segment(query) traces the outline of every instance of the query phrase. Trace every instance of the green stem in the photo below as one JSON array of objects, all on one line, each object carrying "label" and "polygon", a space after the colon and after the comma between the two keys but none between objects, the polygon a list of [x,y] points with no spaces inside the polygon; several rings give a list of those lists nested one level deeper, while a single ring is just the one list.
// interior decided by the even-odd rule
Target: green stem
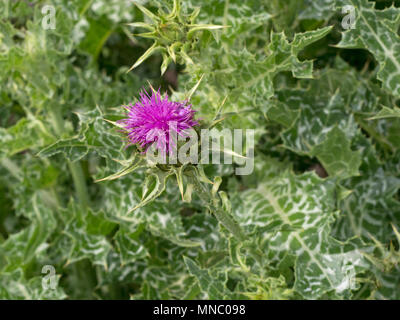
[{"label": "green stem", "polygon": [[[205,185],[198,179],[196,175],[189,176],[189,180],[194,184],[200,198],[203,202],[209,209],[213,213],[216,218],[236,239],[242,243],[246,240],[246,236],[243,230],[240,226],[230,215],[226,210],[224,210],[219,199],[215,199],[215,197]],[[263,266],[262,252],[250,245],[245,244],[244,248],[248,251],[249,255],[252,256],[255,261],[258,262],[260,266]]]},{"label": "green stem", "polygon": [[217,208],[214,208],[213,213],[214,215],[221,224],[227,229],[240,241],[244,241],[246,238],[243,231],[239,225],[233,220],[225,210]]},{"label": "green stem", "polygon": [[54,199],[55,204],[56,202],[57,208],[60,207],[61,207],[61,201],[58,193],[57,192],[55,187],[53,186],[50,190],[50,192],[49,192]]},{"label": "green stem", "polygon": [[89,204],[89,198],[86,184],[82,168],[80,162],[72,162],[68,160],[68,164],[70,171],[72,175],[76,193],[78,200],[83,207],[87,207]]},{"label": "green stem", "polygon": [[214,215],[219,222],[229,231],[242,243],[246,238],[245,234],[242,229],[232,218],[227,211],[223,209],[219,200],[215,200],[215,198],[210,191],[204,186],[202,182],[198,180],[195,175],[191,180],[193,181],[196,188],[198,192],[198,194],[201,199]]},{"label": "green stem", "polygon": [[13,176],[18,180],[22,180],[21,174],[22,175],[20,168],[14,163],[14,162],[7,158],[5,158],[1,160],[1,165],[7,169],[11,174]]},{"label": "green stem", "polygon": [[[80,204],[84,207],[87,207],[89,204],[89,199],[88,192],[81,164],[80,162],[72,162],[68,160],[68,166],[72,176],[74,184],[76,195]],[[53,125],[56,132],[60,137],[64,131],[64,122],[58,108],[54,107],[51,111],[51,115],[53,120]]]}]

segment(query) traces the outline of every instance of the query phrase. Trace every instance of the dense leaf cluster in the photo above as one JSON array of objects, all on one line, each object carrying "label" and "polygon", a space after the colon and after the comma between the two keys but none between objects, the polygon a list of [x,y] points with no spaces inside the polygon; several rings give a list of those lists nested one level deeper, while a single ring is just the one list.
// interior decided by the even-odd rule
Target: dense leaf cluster
[{"label": "dense leaf cluster", "polygon": [[[53,0],[56,28],[50,30],[43,27],[45,1],[5,1],[0,6],[0,299],[400,299],[400,134],[400,10],[398,2],[358,0],[181,0],[137,0],[137,5],[127,0]],[[189,98],[204,127],[255,129],[255,171],[249,176],[235,176],[235,164],[206,165],[148,166],[134,146],[125,149],[126,139],[115,124],[126,115],[122,105],[135,101],[141,88],[148,86],[171,92],[173,101]],[[354,28],[343,30],[344,6],[354,7]],[[43,266],[54,266],[56,286],[49,288],[50,279]]]}]

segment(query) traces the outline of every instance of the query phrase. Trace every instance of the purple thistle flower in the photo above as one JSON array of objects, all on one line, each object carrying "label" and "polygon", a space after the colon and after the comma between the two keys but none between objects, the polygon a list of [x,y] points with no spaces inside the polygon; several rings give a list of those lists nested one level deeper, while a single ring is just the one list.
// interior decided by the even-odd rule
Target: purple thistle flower
[{"label": "purple thistle flower", "polygon": [[121,120],[122,123],[128,135],[129,145],[137,144],[141,147],[147,149],[153,142],[157,142],[157,149],[164,154],[168,150],[169,152],[174,145],[172,140],[170,144],[170,130],[173,130],[178,136],[185,137],[189,136],[186,130],[198,124],[193,118],[196,111],[192,109],[192,105],[187,103],[189,101],[177,102],[169,101],[167,94],[163,100],[159,89],[158,92],[153,91],[151,96],[144,90],[140,92],[140,100],[133,105],[131,103],[125,107],[128,111],[128,118]]}]

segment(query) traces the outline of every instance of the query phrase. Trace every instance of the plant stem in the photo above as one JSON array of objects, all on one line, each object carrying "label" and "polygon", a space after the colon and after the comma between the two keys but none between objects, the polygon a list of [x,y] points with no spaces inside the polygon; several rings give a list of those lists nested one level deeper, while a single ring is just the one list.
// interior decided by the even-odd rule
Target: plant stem
[{"label": "plant stem", "polygon": [[239,241],[243,241],[246,239],[243,231],[239,225],[233,220],[225,210],[218,208],[214,208],[213,213],[214,215],[220,223],[234,235]]},{"label": "plant stem", "polygon": [[204,186],[202,182],[198,180],[196,176],[190,178],[194,183],[195,187],[198,192],[198,194],[201,199],[214,215],[219,222],[229,231],[242,243],[246,238],[244,233],[242,229],[232,218],[227,211],[223,209],[219,200],[215,199],[215,196]]},{"label": "plant stem", "polygon": [[72,162],[68,160],[68,164],[73,180],[76,194],[79,202],[82,206],[86,208],[89,204],[89,198],[86,184],[82,168],[80,162]]},{"label": "plant stem", "polygon": [[[69,160],[67,160],[68,166],[73,179],[76,195],[80,204],[86,208],[89,204],[89,198],[86,184],[81,164],[80,162],[72,162]],[[54,107],[51,111],[53,121],[53,125],[56,132],[60,137],[64,131],[64,122],[60,113],[59,108]]]},{"label": "plant stem", "polygon": [[20,168],[18,168],[18,166],[14,164],[14,162],[7,158],[5,158],[1,160],[1,165],[5,167],[11,174],[13,176],[18,180],[22,180],[21,173],[22,175]]}]

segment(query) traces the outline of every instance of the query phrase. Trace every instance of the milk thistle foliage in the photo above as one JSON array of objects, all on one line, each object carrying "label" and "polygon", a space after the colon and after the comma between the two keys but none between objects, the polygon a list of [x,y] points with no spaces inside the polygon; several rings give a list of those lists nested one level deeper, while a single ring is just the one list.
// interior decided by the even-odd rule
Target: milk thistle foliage
[{"label": "milk thistle foliage", "polygon": [[[171,129],[181,138],[185,138],[189,136],[189,130],[199,123],[193,118],[196,111],[192,109],[192,105],[186,100],[179,102],[169,101],[167,94],[164,98],[161,95],[160,90],[156,91],[152,89],[151,95],[147,92],[142,90],[140,93],[140,100],[133,105],[125,106],[128,111],[128,117],[120,121],[124,128],[128,136],[129,144],[134,144],[138,145],[146,151],[154,142],[158,150],[164,155],[175,147],[174,141],[169,139],[172,134]],[[197,166],[189,165],[181,166],[178,171],[171,166],[164,168],[162,173],[151,164],[148,172],[148,176],[155,176],[157,180],[163,179],[164,186],[166,181],[171,175],[176,175],[177,183],[182,195],[182,199],[185,200],[185,196],[183,190],[186,185],[186,197],[191,198],[191,191],[195,189],[204,205],[220,222],[224,226],[239,240],[244,240],[245,236],[243,231],[237,223],[229,217],[229,213],[224,210],[221,204],[220,198],[211,192],[208,187],[203,185],[205,178],[204,174]],[[161,195],[165,191],[163,186],[146,197],[136,206],[130,210],[133,211],[147,204]],[[129,169],[122,172],[119,176],[125,175],[134,170]],[[138,166],[137,162],[130,168],[134,169]],[[108,177],[101,180],[106,180],[111,177]],[[144,189],[148,189],[147,184]],[[115,175],[111,176],[113,180]]]},{"label": "milk thistle foliage", "polygon": [[158,15],[154,14],[146,8],[139,4],[135,3],[137,7],[141,10],[143,14],[151,20],[151,23],[136,22],[128,23],[129,26],[144,29],[148,32],[136,34],[138,36],[153,39],[154,43],[132,66],[129,71],[135,68],[156,52],[160,52],[163,58],[163,62],[161,66],[161,75],[165,72],[171,62],[182,64],[188,64],[192,65],[193,61],[190,57],[191,53],[196,49],[196,37],[200,36],[203,31],[213,32],[215,30],[224,28],[226,26],[209,24],[197,24],[195,21],[200,11],[200,7],[196,7],[192,12],[188,13],[183,11],[180,0],[174,0],[172,9],[168,12],[159,7]]},{"label": "milk thistle foliage", "polygon": [[[400,8],[389,1],[355,0],[112,0],[85,1],[53,0],[56,30],[43,28],[43,23],[51,13],[43,15],[43,1],[0,1],[0,232],[0,299],[400,299],[400,67],[399,34]],[[179,139],[179,151],[193,150],[203,157],[203,131],[254,130],[254,145],[247,140],[237,149],[235,139],[224,139],[224,149],[212,145],[221,136],[210,132],[212,156],[227,152],[239,161],[217,165],[200,161],[153,161],[151,144],[169,151],[167,121],[180,124],[174,134],[201,133],[195,138]],[[140,92],[147,80],[160,84],[161,74],[175,63],[178,76],[172,99],[161,92]],[[247,176],[236,176],[235,169],[250,146],[254,146],[254,172]],[[122,108],[128,94],[138,94],[139,100]],[[340,19],[350,21],[351,27],[345,30]],[[197,141],[200,150],[190,147]]]},{"label": "milk thistle foliage", "polygon": [[186,101],[178,102],[170,101],[167,94],[162,98],[160,91],[152,91],[151,95],[145,91],[140,91],[140,100],[134,104],[132,103],[125,107],[128,111],[128,117],[120,122],[124,125],[130,144],[137,144],[142,148],[147,149],[152,143],[156,142],[158,150],[164,154],[174,146],[170,144],[170,130],[174,130],[177,135],[183,138],[188,136],[187,130],[198,124],[193,118],[196,111],[192,109],[192,105]]}]

